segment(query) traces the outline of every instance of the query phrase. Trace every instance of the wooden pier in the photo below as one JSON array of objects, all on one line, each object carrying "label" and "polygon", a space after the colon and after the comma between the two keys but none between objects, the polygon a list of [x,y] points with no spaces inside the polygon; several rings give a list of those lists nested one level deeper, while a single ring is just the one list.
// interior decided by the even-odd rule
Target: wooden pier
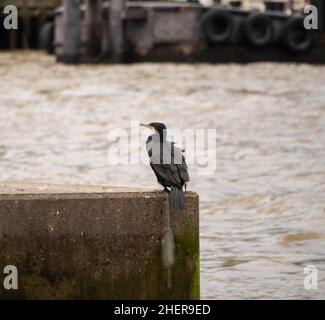
[{"label": "wooden pier", "polygon": [[[321,51],[313,50],[315,42],[319,50],[320,37],[314,36],[314,32],[305,29],[303,25],[304,17],[299,10],[295,12],[292,1],[289,8],[285,2],[277,2],[276,6],[266,1],[264,10],[260,11],[244,9],[233,2],[226,6],[218,4],[207,8],[197,1],[172,2],[168,1],[85,0],[65,0],[62,5],[55,11],[55,46],[54,51],[58,61],[69,63],[107,61],[112,62],[145,61],[182,61],[223,62],[229,56],[231,61],[239,61],[243,62],[268,60],[279,61],[297,61],[324,62],[324,44],[321,45]],[[246,59],[235,57],[232,53],[242,51],[241,57],[251,55]]]},{"label": "wooden pier", "polygon": [[[310,32],[303,28],[303,16],[298,6],[301,1],[252,1],[252,9],[247,5],[247,1],[220,1],[211,7],[204,6],[198,1],[156,1],[96,0],[51,0],[47,1],[25,0],[11,1],[19,10],[19,30],[6,30],[0,28],[0,49],[37,49],[41,47],[51,54],[55,54],[58,61],[69,63],[90,62],[167,61],[220,62],[231,61],[235,62],[270,61],[325,62],[325,54],[324,25],[325,7],[320,0],[311,0],[310,4],[319,4],[321,32]],[[263,9],[255,10],[257,4]],[[0,0],[0,6],[6,3]]]}]

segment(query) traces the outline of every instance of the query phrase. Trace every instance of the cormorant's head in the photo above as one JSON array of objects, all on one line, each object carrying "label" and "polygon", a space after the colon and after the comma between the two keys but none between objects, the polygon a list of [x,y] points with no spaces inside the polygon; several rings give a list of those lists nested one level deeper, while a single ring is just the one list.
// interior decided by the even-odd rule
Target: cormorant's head
[{"label": "cormorant's head", "polygon": [[154,131],[160,135],[161,140],[165,140],[167,134],[167,130],[165,124],[157,122],[152,122],[154,123],[146,124],[142,124],[140,125],[148,128]]}]

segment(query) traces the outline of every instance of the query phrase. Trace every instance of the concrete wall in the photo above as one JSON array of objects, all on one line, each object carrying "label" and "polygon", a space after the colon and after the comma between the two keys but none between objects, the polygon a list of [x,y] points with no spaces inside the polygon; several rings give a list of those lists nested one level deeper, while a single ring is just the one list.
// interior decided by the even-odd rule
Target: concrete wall
[{"label": "concrete wall", "polygon": [[[175,234],[175,243],[176,261],[172,269],[172,289],[167,286],[167,271],[161,260],[162,235],[167,225],[167,195],[162,191],[139,190],[88,186],[60,186],[40,184],[1,182],[0,190],[0,299],[37,299],[148,299],[161,298],[190,299],[199,297],[199,210],[197,193],[186,192],[187,208],[170,213],[172,228]],[[2,285],[2,270],[7,265],[14,265],[18,268],[19,282],[19,290],[5,290]]]}]

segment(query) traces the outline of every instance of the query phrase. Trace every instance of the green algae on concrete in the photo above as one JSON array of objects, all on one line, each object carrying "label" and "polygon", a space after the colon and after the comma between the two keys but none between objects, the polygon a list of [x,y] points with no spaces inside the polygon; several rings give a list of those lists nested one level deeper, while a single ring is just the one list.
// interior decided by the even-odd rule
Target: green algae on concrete
[{"label": "green algae on concrete", "polygon": [[19,188],[11,183],[6,183],[6,187],[0,185],[0,268],[10,264],[17,266],[19,274],[19,290],[5,290],[0,286],[0,299],[199,299],[199,237],[198,196],[191,192],[186,193],[187,205],[185,210],[172,211],[170,215],[171,225],[175,235],[175,263],[172,267],[172,288],[167,287],[167,271],[163,266],[161,254],[161,238],[167,223],[167,215],[165,211],[167,198],[165,193],[157,191],[120,189],[97,187],[77,187],[42,186],[38,189],[35,185],[21,184]]}]

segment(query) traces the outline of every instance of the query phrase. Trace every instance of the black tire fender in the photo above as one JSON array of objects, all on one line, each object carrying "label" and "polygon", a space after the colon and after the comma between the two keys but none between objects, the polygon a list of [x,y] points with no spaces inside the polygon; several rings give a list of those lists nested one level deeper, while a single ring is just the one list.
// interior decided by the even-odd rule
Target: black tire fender
[{"label": "black tire fender", "polygon": [[282,41],[285,47],[292,51],[297,52],[302,52],[306,51],[312,47],[313,41],[313,35],[310,30],[305,29],[303,23],[305,18],[301,17],[291,17],[284,25],[282,32]]},{"label": "black tire fender", "polygon": [[54,22],[46,22],[42,27],[40,33],[40,45],[41,49],[45,50],[48,54],[53,54],[54,52]]},{"label": "black tire fender", "polygon": [[222,43],[230,41],[233,33],[234,27],[234,20],[231,14],[225,10],[215,9],[207,12],[202,16],[201,21],[201,29],[204,35],[212,42],[218,43]]},{"label": "black tire fender", "polygon": [[274,33],[274,30],[271,18],[263,13],[252,13],[245,19],[243,24],[245,37],[249,44],[258,47],[269,45],[272,41]]}]

